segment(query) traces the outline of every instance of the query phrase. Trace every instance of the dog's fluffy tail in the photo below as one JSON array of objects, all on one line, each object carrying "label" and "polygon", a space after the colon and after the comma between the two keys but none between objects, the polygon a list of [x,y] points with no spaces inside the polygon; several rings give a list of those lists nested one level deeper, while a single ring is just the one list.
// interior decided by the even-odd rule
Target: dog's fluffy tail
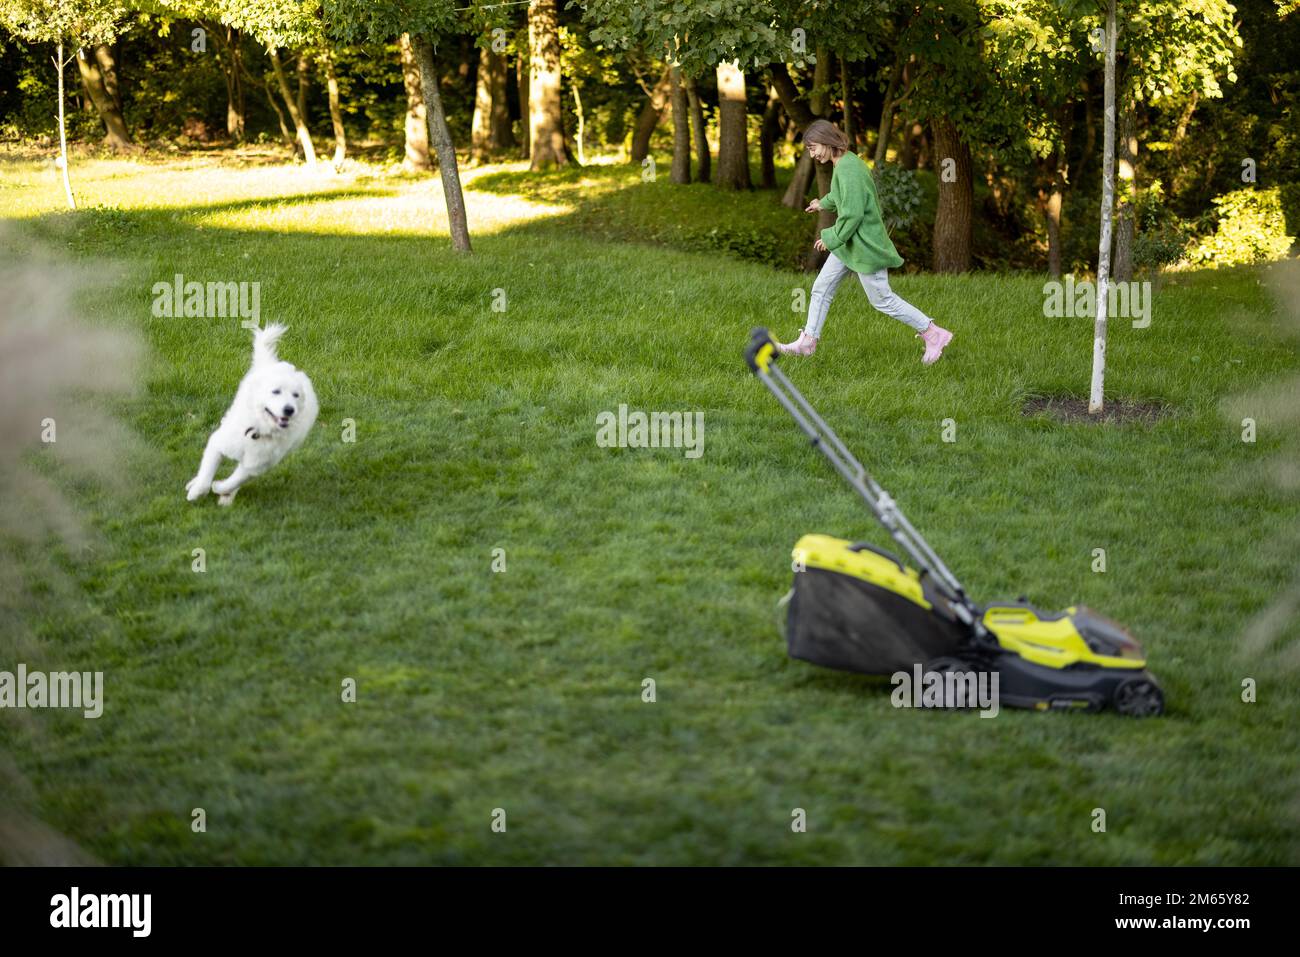
[{"label": "dog's fluffy tail", "polygon": [[278,361],[277,346],[287,327],[279,323],[275,323],[258,329],[254,332],[253,351],[253,365],[273,364]]}]

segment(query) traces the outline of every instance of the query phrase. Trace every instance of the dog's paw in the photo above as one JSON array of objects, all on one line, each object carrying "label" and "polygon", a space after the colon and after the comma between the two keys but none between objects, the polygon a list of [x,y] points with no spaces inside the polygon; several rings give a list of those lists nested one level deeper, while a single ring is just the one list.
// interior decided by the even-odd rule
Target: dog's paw
[{"label": "dog's paw", "polygon": [[193,502],[206,495],[210,490],[210,486],[200,481],[197,476],[186,483],[187,496],[187,500]]},{"label": "dog's paw", "polygon": [[219,494],[218,501],[218,506],[230,506],[233,502],[236,494],[232,492],[227,494]]}]

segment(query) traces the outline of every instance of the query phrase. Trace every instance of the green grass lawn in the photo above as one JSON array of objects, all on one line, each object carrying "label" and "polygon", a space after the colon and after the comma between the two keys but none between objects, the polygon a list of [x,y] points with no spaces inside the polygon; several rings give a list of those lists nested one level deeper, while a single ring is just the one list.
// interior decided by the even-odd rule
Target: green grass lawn
[{"label": "green grass lawn", "polygon": [[[1041,278],[898,276],[895,290],[958,333],[949,355],[924,369],[919,341],[844,284],[817,355],[786,369],[980,599],[1026,595],[1046,607],[1085,602],[1132,627],[1166,690],[1169,714],[1158,720],[1003,711],[997,718],[891,708],[888,680],[828,672],[786,658],[774,605],[790,585],[790,546],[805,531],[885,541],[866,512],[743,365],[741,351],[754,324],[790,338],[801,324],[791,302],[813,279],[725,255],[622,241],[593,209],[686,208],[671,184],[614,177],[579,202],[559,173],[552,196],[492,169],[466,186],[475,254],[450,252],[436,180],[320,175],[213,158],[79,163],[73,174],[85,213],[63,214],[52,168],[12,156],[0,164],[0,212],[18,223],[0,242],[9,256],[38,241],[69,261],[107,263],[84,308],[92,320],[133,329],[147,345],[141,392],[115,409],[140,438],[127,494],[65,480],[99,537],[87,554],[55,554],[69,580],[53,585],[42,555],[27,555],[30,640],[2,639],[0,666],[104,671],[106,711],[94,722],[60,712],[0,714],[0,765],[13,803],[105,862],[129,864],[1281,864],[1297,862],[1296,676],[1241,650],[1241,633],[1292,581],[1300,504],[1261,477],[1286,447],[1279,423],[1260,412],[1258,442],[1242,442],[1238,396],[1300,370],[1263,269],[1182,274],[1163,281],[1148,330],[1111,323],[1109,395],[1165,403],[1169,414],[1154,424],[1069,425],[1021,413],[1027,397],[1087,393],[1092,320],[1044,318]],[[232,509],[185,501],[183,488],[249,360],[249,337],[235,319],[154,319],[151,286],[178,273],[202,281],[260,281],[262,318],[291,326],[280,351],[311,374],[322,403],[315,435],[280,468],[244,487]],[[704,412],[704,452],[597,447],[596,417],[623,404],[635,410]],[[730,197],[692,186],[690,213],[719,226],[770,195]],[[1242,678],[1259,681],[1258,703],[1240,701]],[[807,811],[807,833],[791,832],[792,809]],[[340,701],[344,678],[357,680],[357,703]],[[207,811],[207,833],[190,830],[192,809]],[[1093,549],[1106,548],[1107,572],[1092,572]],[[1107,832],[1092,831],[1093,808],[1106,809]],[[193,549],[206,550],[207,572],[191,571]],[[506,810],[508,831],[491,830],[495,808]],[[955,420],[957,441],[941,441],[943,419]],[[656,681],[657,701],[642,702],[644,679]]]}]

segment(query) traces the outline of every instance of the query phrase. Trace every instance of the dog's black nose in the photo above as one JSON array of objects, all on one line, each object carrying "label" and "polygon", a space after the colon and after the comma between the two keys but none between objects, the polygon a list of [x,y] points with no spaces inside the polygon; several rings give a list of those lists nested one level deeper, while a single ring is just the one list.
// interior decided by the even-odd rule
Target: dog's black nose
[{"label": "dog's black nose", "polygon": [[285,405],[283,408],[283,415],[286,417],[292,416],[295,411],[294,407],[291,405]]}]

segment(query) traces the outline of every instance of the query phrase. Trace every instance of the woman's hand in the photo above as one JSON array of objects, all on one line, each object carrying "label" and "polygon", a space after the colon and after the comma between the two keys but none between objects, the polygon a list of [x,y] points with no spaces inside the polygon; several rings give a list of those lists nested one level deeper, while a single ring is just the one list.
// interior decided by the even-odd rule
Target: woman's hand
[{"label": "woman's hand", "polygon": [[805,210],[805,212],[820,212],[822,207],[818,198],[814,198],[809,204]]},{"label": "woman's hand", "polygon": [[819,252],[826,252],[827,248],[821,238],[817,238],[814,243],[814,249]]}]

